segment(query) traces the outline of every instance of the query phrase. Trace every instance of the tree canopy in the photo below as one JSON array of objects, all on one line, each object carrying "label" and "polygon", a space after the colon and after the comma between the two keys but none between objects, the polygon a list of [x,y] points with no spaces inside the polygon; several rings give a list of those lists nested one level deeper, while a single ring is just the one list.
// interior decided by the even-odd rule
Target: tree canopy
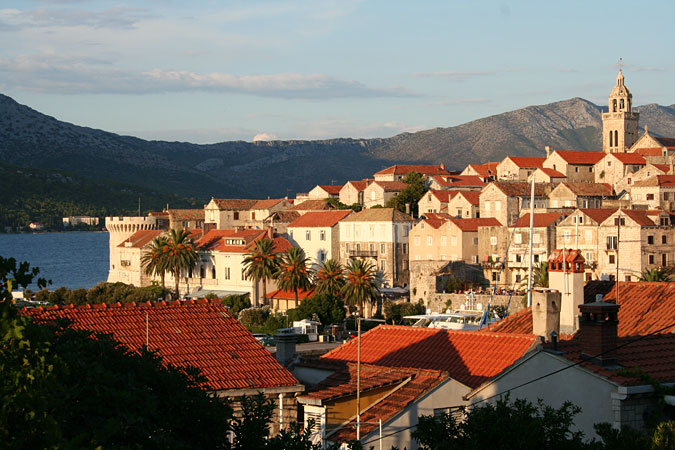
[{"label": "tree canopy", "polygon": [[406,204],[410,205],[411,214],[416,217],[418,216],[418,203],[427,191],[425,177],[417,172],[410,172],[403,178],[403,182],[408,186],[387,202],[386,207],[392,207],[397,209],[402,212],[406,212]]}]

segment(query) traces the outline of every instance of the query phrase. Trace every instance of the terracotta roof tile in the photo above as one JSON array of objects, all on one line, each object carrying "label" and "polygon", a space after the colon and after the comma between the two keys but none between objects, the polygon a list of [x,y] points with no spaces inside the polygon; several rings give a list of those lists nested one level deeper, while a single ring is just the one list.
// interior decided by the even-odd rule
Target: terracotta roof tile
[{"label": "terracotta roof tile", "polygon": [[546,175],[552,178],[566,178],[566,175],[556,170],[549,168],[542,167],[537,170],[540,171]]},{"label": "terracotta roof tile", "polygon": [[499,162],[488,162],[481,164],[470,164],[469,166],[481,176],[487,176],[496,175]]},{"label": "terracotta roof tile", "polygon": [[602,152],[586,151],[562,150],[555,150],[553,153],[558,155],[569,164],[578,165],[593,165],[595,164],[606,156],[606,153]]},{"label": "terracotta roof tile", "polygon": [[397,181],[375,181],[368,186],[378,185],[385,191],[391,192],[394,191],[401,191],[407,187],[408,185],[405,183]]},{"label": "terracotta roof tile", "polygon": [[[531,183],[518,181],[496,181],[489,184],[496,186],[495,187],[502,191],[505,195],[513,197],[529,197],[531,190]],[[535,196],[541,197],[546,196],[551,192],[552,188],[549,183],[535,183]]]},{"label": "terracotta roof tile", "polygon": [[272,224],[272,222],[277,223],[290,223],[300,217],[300,213],[296,211],[284,210],[282,211],[278,211],[274,213],[264,220],[267,224],[268,223]]},{"label": "terracotta roof tile", "polygon": [[423,175],[440,175],[450,173],[441,165],[395,165],[384,169],[374,174],[377,175],[383,175],[392,174],[403,175],[407,174],[411,172],[417,172]]},{"label": "terracotta roof tile", "polygon": [[369,182],[365,181],[348,181],[343,187],[343,188],[347,186],[348,185],[352,185],[356,190],[360,192],[362,191],[368,186]]},{"label": "terracotta roof tile", "polygon": [[668,164],[653,164],[654,167],[663,172],[665,173],[663,174],[668,174],[671,170],[671,166]]},{"label": "terracotta roof tile", "polygon": [[434,176],[433,179],[441,186],[447,187],[462,186],[483,187],[486,183],[481,176],[473,175],[450,175],[448,176]]},{"label": "terracotta roof tile", "polygon": [[[213,390],[251,389],[292,386],[300,384],[251,334],[248,330],[229,314],[221,302],[204,300],[180,302],[165,302],[67,307],[56,307],[24,309],[21,313],[32,317],[39,323],[51,323],[60,318],[66,318],[72,321],[71,327],[109,334],[132,350],[137,350],[145,345],[147,336],[150,350],[157,351],[166,363],[178,366],[192,366],[200,369],[206,378],[208,387]],[[149,331],[146,336],[146,317]]]},{"label": "terracotta roof tile", "polygon": [[458,196],[459,195],[466,199],[469,203],[476,206],[480,204],[480,192],[476,191],[456,191]]},{"label": "terracotta roof tile", "polygon": [[313,212],[309,212],[299,217],[288,226],[288,228],[301,227],[333,227],[341,220],[353,213],[351,209],[349,210],[319,211]]},{"label": "terracotta roof tile", "polygon": [[248,210],[258,201],[251,199],[219,199],[213,198],[212,200],[217,206],[221,210]]},{"label": "terracotta roof tile", "polygon": [[594,209],[580,209],[581,212],[590,218],[598,224],[600,224],[606,220],[610,216],[618,210],[616,209],[606,209],[596,208]]},{"label": "terracotta roof tile", "polygon": [[168,212],[170,219],[176,221],[205,220],[205,213],[204,209],[170,209],[166,212]]},{"label": "terracotta roof tile", "polygon": [[[535,342],[535,337],[531,335],[522,335],[445,330],[400,326],[381,325],[363,334],[361,338],[361,359],[363,363],[391,367],[447,371],[452,378],[470,387],[476,387],[508,366],[525,353]],[[346,362],[356,362],[357,340],[352,340],[325,354],[320,358]]]},{"label": "terracotta roof tile", "polygon": [[283,199],[275,199],[259,200],[254,203],[250,208],[252,210],[260,210],[269,209],[287,200],[282,198]]},{"label": "terracotta roof tile", "polygon": [[485,226],[501,226],[502,224],[495,218],[477,218],[461,219],[453,218],[449,220],[455,225],[462,231],[473,232],[478,231],[478,227]]},{"label": "terracotta roof tile", "polygon": [[415,222],[415,219],[393,208],[369,208],[354,214],[352,214],[343,219],[343,222],[368,222],[372,221],[379,222],[387,222],[391,221],[396,222]]},{"label": "terracotta roof tile", "polygon": [[606,156],[613,157],[618,160],[624,164],[641,165],[646,165],[647,162],[644,157],[639,154],[635,153],[611,153]]},{"label": "terracotta roof tile", "polygon": [[657,175],[646,179],[635,182],[633,186],[636,187],[654,186],[669,187],[675,187],[675,175]]},{"label": "terracotta roof tile", "polygon": [[422,220],[422,221],[430,226],[435,229],[439,229],[442,225],[448,221],[448,219],[442,218],[436,218],[438,217],[430,218],[428,217]]},{"label": "terracotta roof tile", "polygon": [[661,148],[657,147],[653,147],[655,148],[642,148],[636,149],[635,153],[638,153],[643,156],[662,156],[663,153]]},{"label": "terracotta roof tile", "polygon": [[311,200],[306,200],[301,203],[295,205],[288,210],[292,211],[318,211],[335,209],[334,206],[323,199],[309,199]]},{"label": "terracotta roof tile", "polygon": [[506,333],[529,334],[533,333],[533,324],[531,307],[528,307],[518,312],[507,316],[486,328],[486,331]]},{"label": "terracotta roof tile", "polygon": [[450,199],[452,199],[456,194],[457,196],[458,191],[438,190],[431,190],[428,192],[440,201],[440,202],[444,203],[448,203]]},{"label": "terracotta roof tile", "polygon": [[[548,227],[554,224],[558,221],[563,219],[567,216],[561,213],[534,213],[533,219],[534,227],[538,228],[541,227]],[[518,219],[515,225],[516,228],[529,227],[530,225],[530,213],[526,213]]]},{"label": "terracotta roof tile", "polygon": [[121,247],[142,248],[151,242],[154,238],[163,232],[160,230],[139,230],[132,235],[120,244],[117,247]]},{"label": "terracotta roof tile", "polygon": [[[274,299],[295,299],[295,292],[291,290],[283,290],[277,289],[267,294],[265,298]],[[299,289],[298,292],[298,299],[303,300],[307,298],[312,296],[314,290],[309,290]]]},{"label": "terracotta roof tile", "polygon": [[608,196],[612,195],[613,190],[611,185],[606,183],[595,183],[573,182],[564,182],[559,185],[567,187],[572,193],[578,196]]},{"label": "terracotta roof tile", "polygon": [[543,157],[523,157],[509,156],[505,159],[511,160],[515,165],[521,168],[538,168],[542,167],[544,162],[547,159]]},{"label": "terracotta roof tile", "polygon": [[329,194],[334,195],[338,195],[343,186],[344,185],[318,185],[318,186]]},{"label": "terracotta roof tile", "polygon": [[645,210],[621,209],[622,213],[628,216],[639,225],[644,226],[654,226],[656,225],[653,220],[649,218],[649,216]]}]

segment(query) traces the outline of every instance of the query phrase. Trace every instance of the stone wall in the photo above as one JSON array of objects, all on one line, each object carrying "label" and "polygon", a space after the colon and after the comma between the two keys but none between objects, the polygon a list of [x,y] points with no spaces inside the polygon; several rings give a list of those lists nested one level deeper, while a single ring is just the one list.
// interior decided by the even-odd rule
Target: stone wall
[{"label": "stone wall", "polygon": [[[461,305],[466,302],[466,298],[465,294],[448,294],[436,293],[424,304],[434,312],[445,312],[446,308],[446,303],[449,299],[452,303],[451,311],[459,310]],[[525,308],[524,302],[525,296],[517,295],[514,294],[509,305],[509,314],[513,314]],[[493,300],[493,305],[500,305],[505,306],[509,300],[509,295],[496,295]],[[490,302],[490,295],[475,295],[475,304],[481,303],[485,306]]]}]

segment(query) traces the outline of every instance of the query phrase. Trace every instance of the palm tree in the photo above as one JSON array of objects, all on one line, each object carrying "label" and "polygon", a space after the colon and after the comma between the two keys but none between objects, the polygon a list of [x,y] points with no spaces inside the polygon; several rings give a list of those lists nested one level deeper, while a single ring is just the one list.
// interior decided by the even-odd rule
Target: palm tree
[{"label": "palm tree", "polygon": [[[278,266],[278,260],[274,252],[274,242],[268,238],[264,238],[256,241],[255,246],[247,255],[243,261],[246,277],[253,279],[257,283],[262,282],[262,294],[263,302],[266,301],[266,284],[268,279],[272,278]],[[256,307],[260,304],[258,297],[256,300]]]},{"label": "palm tree", "polygon": [[169,269],[165,255],[164,248],[168,242],[166,237],[162,235],[157,235],[146,248],[141,259],[141,263],[145,274],[149,276],[158,275],[160,276],[162,289],[165,289],[165,274]]},{"label": "palm tree", "polygon": [[300,289],[309,290],[311,287],[311,271],[308,267],[309,260],[302,249],[293,247],[281,256],[280,262],[274,276],[280,289],[287,290],[293,290],[295,294],[295,304],[298,305],[298,292]]},{"label": "palm tree", "polygon": [[668,267],[660,267],[658,268],[646,269],[641,273],[640,281],[653,282],[673,282],[673,269]]},{"label": "palm tree", "polygon": [[[549,281],[548,262],[540,262],[539,264],[533,267],[532,274],[532,287],[538,287],[549,288]],[[527,286],[528,282],[529,276],[527,276],[522,280],[522,285]]]},{"label": "palm tree", "polygon": [[366,301],[376,301],[380,286],[380,278],[375,267],[372,263],[358,259],[349,261],[346,267],[346,282],[341,291],[346,302],[350,305],[358,305],[361,317],[363,317],[363,306]]},{"label": "palm tree", "polygon": [[168,236],[166,244],[162,250],[166,258],[166,263],[168,268],[174,276],[175,284],[176,297],[179,298],[179,279],[182,272],[193,268],[198,260],[198,256],[189,232],[183,229],[179,230],[171,229]]},{"label": "palm tree", "polygon": [[344,270],[343,266],[336,260],[332,259],[328,259],[320,263],[315,278],[316,279],[315,288],[316,293],[321,294],[327,293],[336,296],[339,294],[342,287],[345,283]]}]

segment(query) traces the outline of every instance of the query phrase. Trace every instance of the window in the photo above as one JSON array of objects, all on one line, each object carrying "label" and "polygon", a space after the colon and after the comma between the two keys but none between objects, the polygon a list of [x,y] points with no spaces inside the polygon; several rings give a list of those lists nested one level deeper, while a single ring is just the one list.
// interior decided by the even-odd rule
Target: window
[{"label": "window", "polygon": [[457,208],[459,209],[456,210],[456,216],[460,218],[461,218],[463,213],[462,214],[462,209]]},{"label": "window", "polygon": [[427,246],[429,246],[433,245],[433,238],[431,236],[427,236],[426,241]]},{"label": "window", "polygon": [[478,245],[478,238],[476,237],[474,238],[473,239],[473,243],[474,245]]},{"label": "window", "polygon": [[595,259],[593,255],[593,253],[589,252],[585,252],[584,256],[586,261],[586,262],[591,263],[595,261]]},{"label": "window", "polygon": [[570,230],[564,230],[563,235],[564,240],[565,242],[569,242],[571,239],[571,234]]},{"label": "window", "polygon": [[646,200],[654,200],[654,195],[653,193],[650,193],[646,194]]},{"label": "window", "polygon": [[516,254],[514,255],[515,257],[515,262],[519,262],[518,263],[522,262],[522,255],[520,254]]},{"label": "window", "polygon": [[490,239],[490,243],[492,246],[496,246],[497,244],[497,237],[495,236],[491,236]]},{"label": "window", "polygon": [[667,236],[668,235],[664,234],[662,236],[662,244],[667,244]]},{"label": "window", "polygon": [[226,267],[224,271],[224,279],[226,280],[230,280],[230,267]]},{"label": "window", "polygon": [[485,201],[485,209],[486,211],[490,211],[491,210],[491,206],[490,201]]},{"label": "window", "polygon": [[626,275],[625,277],[625,281],[629,282],[631,281],[631,277],[630,275]]},{"label": "window", "polygon": [[662,258],[661,265],[663,266],[667,266],[667,254],[661,254]]},{"label": "window", "polygon": [[255,220],[256,217],[255,212],[251,212],[251,219],[254,220]]},{"label": "window", "polygon": [[348,254],[350,250],[350,245],[351,244],[347,243],[345,245],[345,250]]},{"label": "window", "polygon": [[380,245],[380,252],[381,254],[385,254],[386,252],[386,244],[382,243]]},{"label": "window", "polygon": [[420,240],[421,242],[420,236],[415,236],[414,241],[415,245],[418,246],[420,245]]},{"label": "window", "polygon": [[233,211],[233,219],[235,220],[239,220],[239,212],[235,211],[234,213]]},{"label": "window", "polygon": [[448,245],[447,244],[447,237],[445,236],[441,236],[441,244],[439,245],[444,246]]},{"label": "window", "polygon": [[589,168],[589,172],[591,172],[592,173],[594,168],[592,167],[594,166],[590,166]]},{"label": "window", "polygon": [[515,233],[514,238],[514,242],[518,244],[522,243],[522,234],[520,233]]},{"label": "window", "polygon": [[578,173],[579,172],[579,168],[577,167],[575,167],[575,173]]},{"label": "window", "polygon": [[579,224],[583,224],[584,222],[584,216],[579,216],[578,218],[578,222]]},{"label": "window", "polygon": [[319,250],[317,253],[317,259],[319,263],[323,262],[326,258],[326,252],[323,250]]},{"label": "window", "polygon": [[306,230],[306,240],[309,241],[311,240],[311,232],[310,230]]},{"label": "window", "polygon": [[492,281],[497,281],[498,277],[497,278],[498,274],[498,273],[493,271],[492,274]]},{"label": "window", "polygon": [[456,246],[457,244],[457,236],[451,236],[451,244],[452,246]]},{"label": "window", "polygon": [[325,230],[321,230],[319,236],[321,241],[325,241]]},{"label": "window", "polygon": [[608,260],[610,265],[611,264],[615,264],[615,256],[614,254],[610,254]]},{"label": "window", "polygon": [[618,241],[617,236],[607,236],[607,249],[610,250],[616,250],[618,246]]},{"label": "window", "polygon": [[624,226],[625,224],[625,218],[615,218],[614,221],[614,225],[616,226],[620,226],[618,225]]},{"label": "window", "polygon": [[404,254],[407,253],[407,244],[403,243],[405,244],[402,244],[402,251]]},{"label": "window", "polygon": [[539,233],[534,233],[533,236],[533,243],[537,244],[541,242],[541,237]]},{"label": "window", "polygon": [[374,243],[370,243],[369,245],[369,249],[371,253],[377,252],[376,251],[376,245]]},{"label": "window", "polygon": [[534,257],[533,258],[535,263],[538,263],[540,259],[540,255],[536,254],[532,256]]},{"label": "window", "polygon": [[380,263],[380,269],[383,273],[385,271],[386,267],[386,260],[381,260]]},{"label": "window", "polygon": [[499,201],[495,201],[495,211],[501,211],[501,202]]},{"label": "window", "polygon": [[214,279],[216,278],[216,270],[215,266],[212,266],[211,273],[211,278]]},{"label": "window", "polygon": [[521,276],[520,274],[516,274],[515,278],[515,282],[518,283],[521,281]]},{"label": "window", "polygon": [[654,237],[653,235],[649,235],[647,240],[649,245],[653,245],[654,243]]},{"label": "window", "polygon": [[654,256],[655,255],[651,254],[649,255],[648,256],[648,264],[653,265],[655,260]]}]

